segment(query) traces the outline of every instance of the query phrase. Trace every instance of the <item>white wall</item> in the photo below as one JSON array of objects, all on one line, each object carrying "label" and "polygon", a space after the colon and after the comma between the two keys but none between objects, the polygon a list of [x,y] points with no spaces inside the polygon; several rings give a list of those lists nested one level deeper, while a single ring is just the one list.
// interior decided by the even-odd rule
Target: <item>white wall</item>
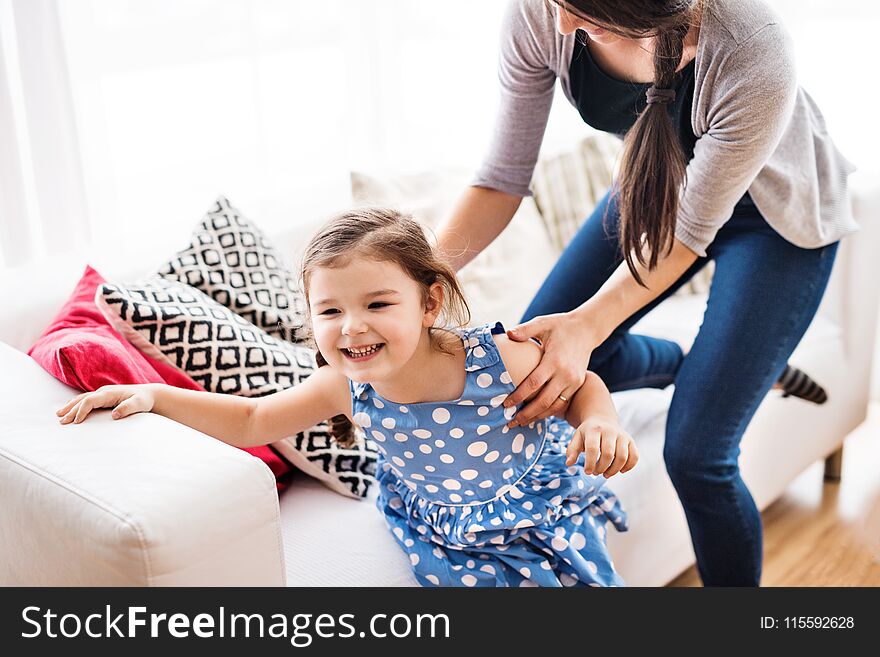
[{"label": "white wall", "polygon": [[60,4],[82,141],[91,211],[103,230],[120,235],[131,226],[142,226],[136,238],[154,242],[165,227],[196,219],[219,191],[272,228],[308,221],[314,214],[335,210],[347,203],[349,170],[389,166],[426,167],[444,163],[475,164],[493,115],[497,26],[504,3],[452,0],[432,6],[398,0],[61,0]]},{"label": "white wall", "polygon": [[[839,147],[859,168],[856,176],[862,181],[880,181],[880,132],[876,127],[877,109],[880,105],[880,87],[875,83],[877,70],[877,29],[880,24],[880,8],[877,3],[860,0],[839,0],[833,4],[822,0],[769,0],[782,17],[795,42],[800,82],[822,108],[830,131]],[[880,330],[878,330],[874,355],[872,399],[880,401]],[[859,239],[857,234],[849,239]]]},{"label": "white wall", "polygon": [[[495,109],[497,40],[504,0],[449,0],[431,5],[402,0],[58,0],[84,157],[90,212],[104,231],[118,232],[123,224],[140,225],[150,218],[153,229],[138,236],[149,240],[164,221],[146,199],[180,218],[197,214],[216,192],[222,191],[273,221],[295,222],[298,217],[278,214],[313,206],[317,211],[337,206],[350,168],[428,167],[446,163],[476,166],[485,146]],[[838,0],[832,14],[822,0],[771,0],[795,38],[802,85],[817,99],[842,150],[863,168],[876,169],[876,135],[867,132],[880,96],[868,63],[875,60],[873,35],[880,9],[862,0]],[[559,93],[546,143],[551,146],[575,139],[587,130]],[[305,206],[289,199],[312,198]]]},{"label": "white wall", "polygon": [[[449,164],[476,168],[491,130],[497,95],[496,64],[500,19],[506,0],[445,0],[441,3],[380,0],[38,0],[47,11],[57,6],[80,153],[85,203],[94,248],[176,249],[215,195],[221,192],[272,231],[339,209],[348,202],[348,171],[419,169]],[[832,7],[823,0],[768,0],[782,16],[795,41],[801,83],[818,102],[841,149],[868,176],[880,176],[880,141],[874,125],[880,92],[875,82],[877,4],[860,0],[838,0]],[[552,150],[576,140],[589,131],[558,91],[544,146]],[[15,66],[10,8],[34,6],[24,0],[0,0],[6,67]],[[9,242],[9,231],[25,231],[23,222],[0,216],[0,239]],[[11,121],[5,106],[22,109],[12,100],[0,98],[0,121]],[[54,240],[54,248],[64,248],[65,240]],[[21,204],[34,202],[26,193]]]}]

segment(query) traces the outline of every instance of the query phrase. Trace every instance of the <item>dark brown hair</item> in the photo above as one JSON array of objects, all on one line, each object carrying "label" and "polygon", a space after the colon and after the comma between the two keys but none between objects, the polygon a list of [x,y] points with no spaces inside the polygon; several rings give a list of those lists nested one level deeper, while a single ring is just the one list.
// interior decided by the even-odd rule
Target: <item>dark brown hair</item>
[{"label": "dark brown hair", "polygon": [[[443,304],[440,315],[440,328],[428,328],[432,342],[439,350],[447,351],[441,336],[435,333],[449,327],[464,327],[470,320],[470,311],[454,271],[428,241],[421,225],[409,216],[390,208],[366,207],[344,212],[334,217],[312,238],[304,253],[301,271],[302,282],[307,304],[309,303],[309,284],[312,273],[318,268],[344,266],[354,257],[363,257],[396,264],[422,288],[424,302],[428,303],[430,287],[437,282],[443,286]],[[351,422],[344,416],[336,416],[330,420],[331,435],[343,446],[350,445],[354,439]],[[315,356],[320,367],[328,364],[319,350]]]},{"label": "dark brown hair", "polygon": [[[619,241],[623,256],[633,276],[640,285],[645,286],[636,269],[636,262],[650,270],[655,268],[659,258],[667,256],[673,247],[680,192],[686,180],[686,157],[664,103],[654,103],[647,106],[625,137],[617,188],[619,214]],[[625,38],[655,37],[653,86],[657,89],[673,89],[676,83],[678,66],[682,58],[684,41],[698,9],[705,0],[551,0],[555,4],[572,14]]]}]

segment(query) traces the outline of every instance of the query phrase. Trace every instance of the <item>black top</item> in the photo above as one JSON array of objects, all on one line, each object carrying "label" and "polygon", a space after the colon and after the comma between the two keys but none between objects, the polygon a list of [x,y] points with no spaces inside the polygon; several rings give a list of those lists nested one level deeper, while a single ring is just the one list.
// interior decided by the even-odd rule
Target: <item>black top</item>
[{"label": "black top", "polygon": [[[580,33],[575,44],[569,72],[571,93],[578,111],[585,122],[597,130],[611,133],[623,138],[647,105],[646,92],[651,83],[637,83],[620,80],[603,71],[593,59],[586,43],[586,37]],[[676,92],[675,100],[666,106],[678,134],[687,161],[692,160],[697,139],[693,132],[691,118],[695,86],[695,59],[676,74],[674,87]],[[747,191],[737,205],[753,205]]]}]

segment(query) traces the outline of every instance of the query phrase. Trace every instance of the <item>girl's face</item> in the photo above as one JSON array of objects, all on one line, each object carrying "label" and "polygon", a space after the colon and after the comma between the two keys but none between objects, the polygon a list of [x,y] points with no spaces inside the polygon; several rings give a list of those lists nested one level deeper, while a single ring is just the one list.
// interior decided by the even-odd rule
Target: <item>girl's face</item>
[{"label": "girl's face", "polygon": [[433,325],[439,312],[438,285],[432,286],[430,308],[426,308],[422,287],[411,278],[395,263],[356,256],[342,266],[317,268],[311,274],[309,284],[310,313],[316,344],[329,364],[355,382],[377,382],[390,379],[400,373],[421,347],[430,346],[427,328]]},{"label": "girl's face", "polygon": [[584,30],[592,41],[602,45],[606,45],[618,42],[623,38],[618,35],[610,32],[564,9],[562,6],[556,5],[556,24],[558,32],[563,35],[567,35],[572,33],[579,29]]}]

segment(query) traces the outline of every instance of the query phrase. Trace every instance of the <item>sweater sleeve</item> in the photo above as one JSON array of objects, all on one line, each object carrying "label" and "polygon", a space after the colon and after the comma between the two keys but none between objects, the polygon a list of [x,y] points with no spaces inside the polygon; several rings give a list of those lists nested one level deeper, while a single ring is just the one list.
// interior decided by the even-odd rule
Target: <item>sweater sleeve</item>
[{"label": "sweater sleeve", "polygon": [[777,147],[789,122],[794,108],[798,87],[791,42],[781,25],[775,23],[767,25],[737,46],[721,64],[714,81],[707,118],[708,130],[697,140],[693,157],[688,165],[686,183],[682,194],[675,234],[676,238],[700,256],[706,256],[706,247],[711,244],[720,228],[730,217],[737,201],[743,196]]},{"label": "sweater sleeve", "polygon": [[471,183],[475,186],[487,187],[520,196],[530,196],[529,186],[539,153],[552,103],[556,74],[550,67],[548,53],[553,44],[554,27],[553,18],[542,0],[510,0],[502,24],[499,70],[500,101],[487,155]]}]

